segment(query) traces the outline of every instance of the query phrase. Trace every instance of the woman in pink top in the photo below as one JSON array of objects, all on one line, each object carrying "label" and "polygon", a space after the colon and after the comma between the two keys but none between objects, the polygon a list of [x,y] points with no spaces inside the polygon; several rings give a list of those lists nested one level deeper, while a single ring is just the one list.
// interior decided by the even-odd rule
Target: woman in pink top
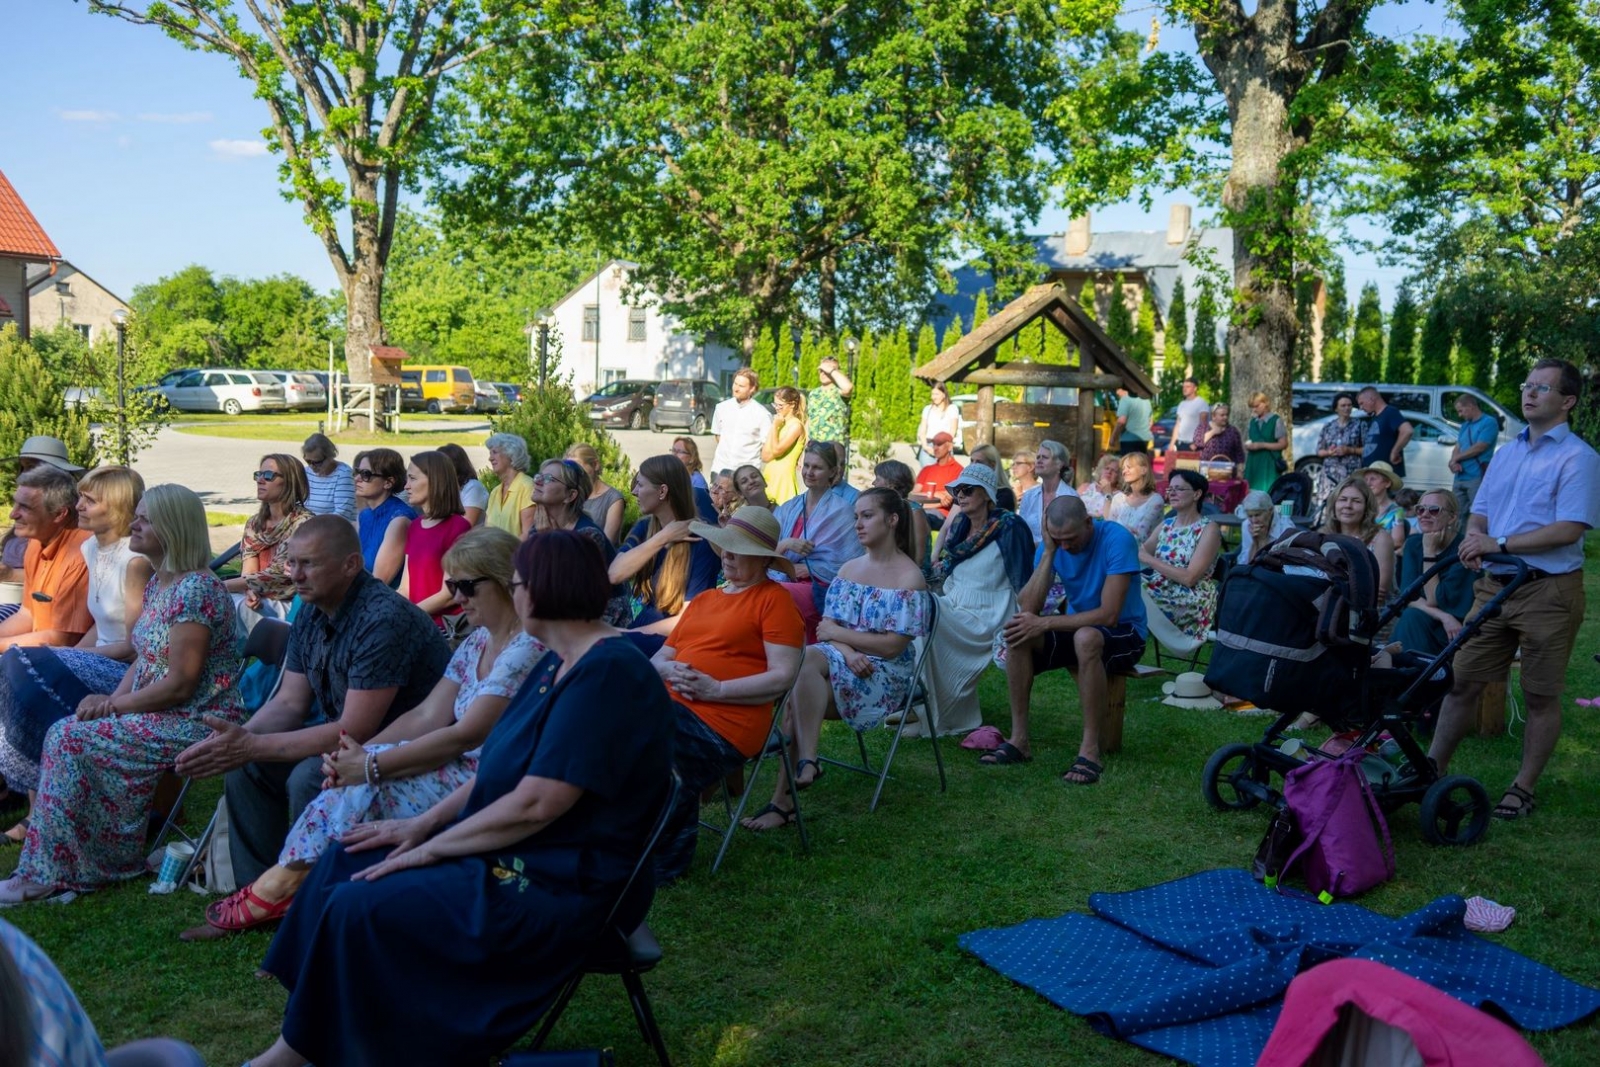
[{"label": "woman in pink top", "polygon": [[433,617],[443,627],[442,616],[459,614],[460,609],[444,586],[444,555],[454,542],[472,528],[464,515],[458,478],[451,460],[439,451],[426,451],[413,456],[407,470],[406,487],[411,505],[422,516],[409,526],[405,548],[407,597]]}]

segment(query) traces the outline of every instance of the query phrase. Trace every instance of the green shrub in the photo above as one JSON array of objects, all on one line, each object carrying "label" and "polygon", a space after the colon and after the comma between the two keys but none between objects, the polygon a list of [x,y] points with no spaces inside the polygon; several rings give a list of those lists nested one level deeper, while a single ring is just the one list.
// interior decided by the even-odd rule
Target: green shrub
[{"label": "green shrub", "polygon": [[[30,343],[22,340],[15,325],[0,327],[0,457],[17,455],[27,437],[38,435],[54,436],[64,441],[70,458],[86,466],[94,466],[95,453],[88,417],[80,411],[68,409],[65,403],[65,381],[48,367]],[[0,465],[0,499],[11,500],[18,471],[14,465]]]},{"label": "green shrub", "polygon": [[[573,444],[586,443],[594,447],[600,455],[603,476],[606,482],[622,491],[626,500],[624,531],[637,519],[637,505],[631,495],[633,472],[625,453],[609,433],[589,419],[587,407],[575,398],[568,380],[551,380],[544,391],[530,385],[524,388],[522,401],[490,419],[493,432],[513,433],[523,438],[528,447],[531,472],[548,459],[561,459]],[[492,471],[484,471],[481,477],[486,487],[493,488],[499,484]]]}]

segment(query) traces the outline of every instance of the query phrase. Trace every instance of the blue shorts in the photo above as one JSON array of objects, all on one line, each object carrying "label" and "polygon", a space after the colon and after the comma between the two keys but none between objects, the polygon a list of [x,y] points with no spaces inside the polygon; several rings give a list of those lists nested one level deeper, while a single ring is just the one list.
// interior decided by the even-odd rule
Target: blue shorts
[{"label": "blue shorts", "polygon": [[[1101,626],[1093,627],[1103,635],[1104,641],[1101,659],[1108,674],[1127,673],[1142,659],[1147,641],[1131,623],[1111,627]],[[1078,667],[1073,631],[1050,631],[1045,634],[1041,645],[1032,651],[1035,674],[1056,669],[1074,670]]]}]

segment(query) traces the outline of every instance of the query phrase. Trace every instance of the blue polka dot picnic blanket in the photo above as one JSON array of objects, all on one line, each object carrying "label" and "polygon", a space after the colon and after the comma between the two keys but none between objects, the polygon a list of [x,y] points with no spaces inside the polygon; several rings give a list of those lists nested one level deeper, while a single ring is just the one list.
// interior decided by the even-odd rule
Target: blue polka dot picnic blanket
[{"label": "blue polka dot picnic blanket", "polygon": [[1600,1009],[1600,991],[1572,982],[1549,968],[1468,931],[1463,924],[1465,901],[1459,896],[1445,896],[1408,915],[1393,919],[1348,902],[1329,905],[1264,888],[1243,870],[1212,870],[1141,890],[1090,895],[1091,914],[1075,914],[964,934],[958,943],[993,969],[1087,1020],[1102,1033],[1201,1067],[1248,1067],[1255,1063],[1275,1026],[1287,985],[1300,971],[1334,958],[1353,957],[1379,961],[1476,1007],[1491,1009],[1526,1030],[1549,1030],[1569,1025]]}]

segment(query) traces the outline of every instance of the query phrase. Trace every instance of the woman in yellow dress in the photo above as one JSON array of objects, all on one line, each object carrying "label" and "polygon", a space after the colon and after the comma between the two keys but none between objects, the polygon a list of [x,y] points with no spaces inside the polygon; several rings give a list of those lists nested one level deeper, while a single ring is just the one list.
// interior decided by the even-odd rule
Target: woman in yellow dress
[{"label": "woman in yellow dress", "polygon": [[799,460],[807,444],[805,398],[798,388],[787,386],[776,389],[773,397],[776,413],[761,452],[765,465],[763,473],[767,483],[769,496],[778,505],[805,491],[798,477]]}]

